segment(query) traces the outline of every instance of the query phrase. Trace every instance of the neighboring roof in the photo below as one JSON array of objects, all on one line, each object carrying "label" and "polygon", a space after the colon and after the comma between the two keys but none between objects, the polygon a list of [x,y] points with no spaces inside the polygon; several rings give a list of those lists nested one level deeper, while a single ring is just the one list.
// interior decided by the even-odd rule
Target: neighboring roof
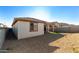
[{"label": "neighboring roof", "polygon": [[60,23],[61,26],[69,26],[71,24],[64,23]]},{"label": "neighboring roof", "polygon": [[21,17],[17,18],[14,18],[14,20],[12,26],[19,21],[30,22],[34,22],[41,23],[45,23],[45,21],[34,18],[26,17]]},{"label": "neighboring roof", "polygon": [[0,24],[0,28],[4,28],[7,27],[7,26],[1,23]]}]

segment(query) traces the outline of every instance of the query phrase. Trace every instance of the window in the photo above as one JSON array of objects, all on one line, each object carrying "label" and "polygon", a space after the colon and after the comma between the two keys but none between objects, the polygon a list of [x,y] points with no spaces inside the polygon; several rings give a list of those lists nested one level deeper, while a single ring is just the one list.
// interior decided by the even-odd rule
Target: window
[{"label": "window", "polygon": [[31,32],[38,31],[38,23],[30,23],[30,30]]}]

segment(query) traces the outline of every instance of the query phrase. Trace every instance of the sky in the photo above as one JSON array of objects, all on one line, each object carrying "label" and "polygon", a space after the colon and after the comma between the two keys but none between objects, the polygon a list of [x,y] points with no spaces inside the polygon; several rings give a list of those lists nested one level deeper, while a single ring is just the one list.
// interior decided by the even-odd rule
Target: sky
[{"label": "sky", "polygon": [[50,22],[54,22],[55,21],[67,23],[72,24],[79,25],[79,7],[77,6],[0,6],[0,23],[2,23],[8,26],[9,27],[11,27],[13,21],[15,17],[30,17],[35,18],[46,21]]}]

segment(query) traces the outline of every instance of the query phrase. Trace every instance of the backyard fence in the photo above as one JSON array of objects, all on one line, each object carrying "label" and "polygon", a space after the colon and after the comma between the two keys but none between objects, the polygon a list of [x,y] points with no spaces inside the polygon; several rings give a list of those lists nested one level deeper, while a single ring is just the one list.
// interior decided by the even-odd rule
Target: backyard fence
[{"label": "backyard fence", "polygon": [[79,26],[74,26],[70,27],[66,27],[56,28],[55,31],[58,32],[70,33],[79,33]]},{"label": "backyard fence", "polygon": [[0,28],[0,50],[2,47],[3,43],[5,39],[6,30],[8,29],[4,28]]}]

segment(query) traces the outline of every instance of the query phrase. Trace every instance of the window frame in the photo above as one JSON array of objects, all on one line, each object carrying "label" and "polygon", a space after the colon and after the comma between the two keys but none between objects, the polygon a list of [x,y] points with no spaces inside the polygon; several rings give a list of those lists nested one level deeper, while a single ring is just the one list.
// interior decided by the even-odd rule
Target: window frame
[{"label": "window frame", "polygon": [[[30,22],[30,32],[37,32],[38,30],[38,23],[34,22]],[[36,30],[35,28],[36,26]]]}]

